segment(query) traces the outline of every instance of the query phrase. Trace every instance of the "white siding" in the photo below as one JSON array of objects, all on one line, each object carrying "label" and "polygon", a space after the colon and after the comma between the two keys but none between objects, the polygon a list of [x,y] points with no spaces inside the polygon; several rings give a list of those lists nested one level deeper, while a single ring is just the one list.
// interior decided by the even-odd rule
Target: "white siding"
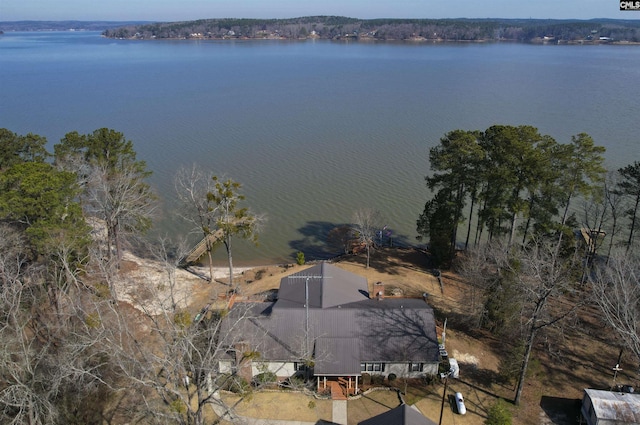
[{"label": "white siding", "polygon": [[383,375],[386,377],[391,373],[395,374],[399,378],[420,378],[426,375],[433,375],[437,374],[438,368],[438,364],[434,363],[423,363],[423,371],[409,372],[409,363],[385,363],[385,372],[365,372],[374,375]]},{"label": "white siding", "polygon": [[423,371],[423,374],[428,375],[437,375],[438,371],[438,364],[436,363],[425,363]]},{"label": "white siding", "polygon": [[295,374],[294,363],[288,362],[264,362],[252,361],[252,375],[255,376],[266,371],[273,372],[278,377],[289,377]]}]

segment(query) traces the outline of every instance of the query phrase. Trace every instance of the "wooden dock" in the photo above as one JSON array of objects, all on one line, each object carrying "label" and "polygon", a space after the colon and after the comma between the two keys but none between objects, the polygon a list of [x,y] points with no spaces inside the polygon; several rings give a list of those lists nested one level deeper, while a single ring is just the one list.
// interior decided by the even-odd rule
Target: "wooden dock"
[{"label": "wooden dock", "polygon": [[207,242],[209,242],[210,246],[214,246],[224,235],[223,229],[218,229],[213,233],[208,235],[204,238],[181,260],[180,264],[184,266],[195,263],[197,261],[207,252]]},{"label": "wooden dock", "polygon": [[[224,232],[222,228],[218,228],[216,231],[206,236],[181,260],[180,265],[185,266],[195,263],[207,252],[207,242],[209,242],[210,246],[213,246],[222,240],[224,236]],[[249,225],[254,221],[250,220],[236,220],[229,224],[240,227],[242,226]]]}]

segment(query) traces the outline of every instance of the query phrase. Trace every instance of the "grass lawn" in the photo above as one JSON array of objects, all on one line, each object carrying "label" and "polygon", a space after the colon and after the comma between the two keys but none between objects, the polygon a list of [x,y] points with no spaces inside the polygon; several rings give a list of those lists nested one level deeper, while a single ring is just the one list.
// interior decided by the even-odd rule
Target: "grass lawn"
[{"label": "grass lawn", "polygon": [[309,422],[315,422],[321,420],[328,421],[332,421],[332,405],[331,400],[320,400],[304,394],[287,391],[271,391],[267,392],[256,392],[241,400],[239,396],[233,394],[221,393],[222,398],[227,404],[232,405],[237,403],[235,411],[238,415],[256,418],[284,420],[293,420]]}]

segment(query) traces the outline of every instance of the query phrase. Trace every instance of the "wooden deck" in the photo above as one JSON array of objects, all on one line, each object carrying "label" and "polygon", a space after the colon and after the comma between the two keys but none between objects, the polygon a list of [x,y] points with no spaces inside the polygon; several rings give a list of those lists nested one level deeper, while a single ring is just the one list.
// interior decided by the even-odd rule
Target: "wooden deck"
[{"label": "wooden deck", "polygon": [[342,387],[338,382],[334,381],[329,381],[328,384],[330,385],[331,389],[331,399],[334,400],[347,400],[347,398],[344,393],[344,391]]}]

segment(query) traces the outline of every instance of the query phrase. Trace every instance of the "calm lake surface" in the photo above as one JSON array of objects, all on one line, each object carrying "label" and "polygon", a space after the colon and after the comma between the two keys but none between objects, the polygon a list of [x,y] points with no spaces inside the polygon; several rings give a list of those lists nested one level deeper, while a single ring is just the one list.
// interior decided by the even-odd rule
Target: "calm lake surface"
[{"label": "calm lake surface", "polygon": [[415,222],[429,195],[423,180],[429,172],[428,151],[447,132],[454,129],[485,129],[493,124],[532,125],[561,142],[569,142],[571,135],[586,132],[607,149],[607,165],[614,169],[640,159],[640,46],[549,46],[514,44],[339,43],[327,41],[132,41],[104,39],[96,32],[8,33],[0,37],[0,126],[20,134],[31,132],[46,136],[52,145],[73,129],[85,134],[104,126],[123,132],[154,173],[152,181],[164,201],[157,229],[173,236],[185,235],[189,229],[173,213],[173,177],[178,168],[196,163],[242,183],[249,207],[267,217],[258,248],[238,241],[233,254],[239,264],[261,264],[291,261],[299,249],[310,259],[328,255],[323,245],[328,229],[351,220],[354,210],[365,207],[379,209],[397,242],[415,244]]}]

